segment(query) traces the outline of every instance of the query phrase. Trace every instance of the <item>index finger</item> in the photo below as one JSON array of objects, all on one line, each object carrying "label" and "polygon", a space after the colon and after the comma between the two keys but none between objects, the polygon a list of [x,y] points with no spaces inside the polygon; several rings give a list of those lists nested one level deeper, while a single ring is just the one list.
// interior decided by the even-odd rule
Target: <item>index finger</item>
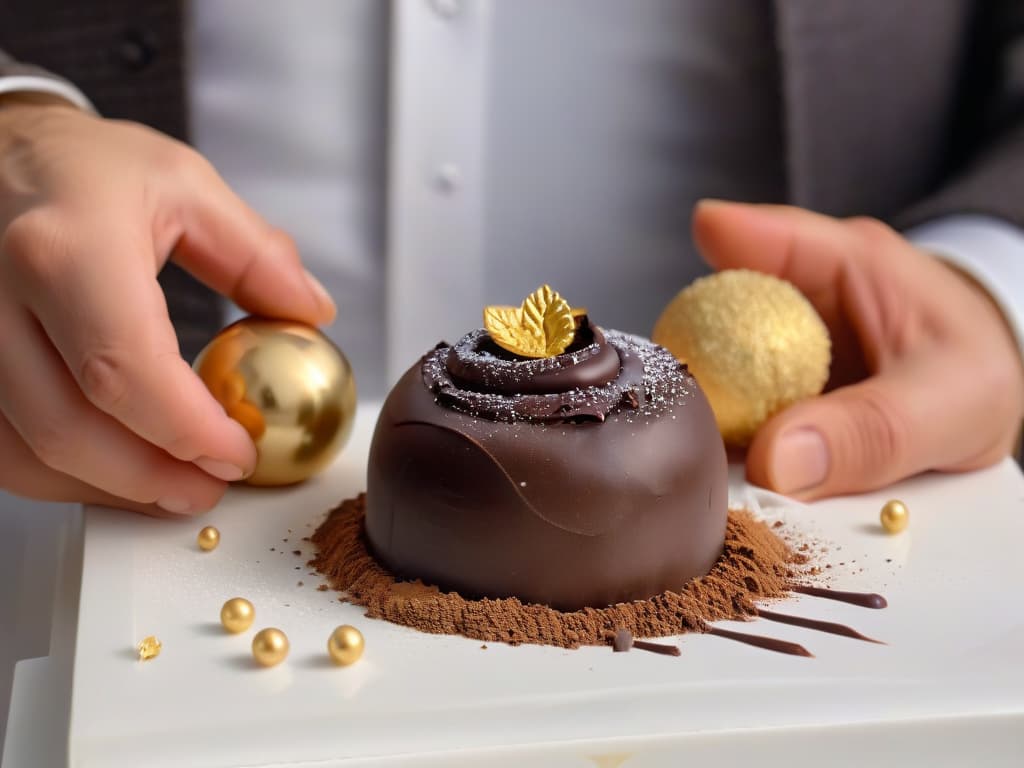
[{"label": "index finger", "polygon": [[699,203],[694,211],[693,236],[701,255],[708,264],[717,270],[732,269],[751,269],[775,276],[793,283],[807,296],[833,289],[839,275],[845,268],[858,243],[851,236],[851,232],[842,222],[827,216],[791,206],[737,203],[706,200]]},{"label": "index finger", "polygon": [[[44,259],[21,259],[21,285],[28,308],[37,317],[86,397],[97,407],[113,416],[133,432],[179,459],[192,462],[223,480],[238,480],[251,472],[256,462],[256,449],[245,429],[226,414],[181,356],[161,289],[151,272],[152,245],[141,236],[109,234],[103,248],[84,244]],[[31,265],[45,265],[45,269],[32,269]]]}]

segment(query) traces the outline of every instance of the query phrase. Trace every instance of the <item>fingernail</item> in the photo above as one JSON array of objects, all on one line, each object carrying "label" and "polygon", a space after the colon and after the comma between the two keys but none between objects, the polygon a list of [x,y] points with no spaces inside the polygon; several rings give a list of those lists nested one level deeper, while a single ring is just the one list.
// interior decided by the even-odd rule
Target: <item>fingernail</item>
[{"label": "fingernail", "polygon": [[227,462],[217,460],[204,456],[194,460],[195,464],[209,474],[222,480],[229,482],[233,482],[241,479],[245,476],[245,472],[239,467]]},{"label": "fingernail", "polygon": [[156,504],[162,509],[173,514],[186,514],[190,512],[192,507],[189,501],[183,498],[175,497],[164,497],[157,500]]},{"label": "fingernail", "polygon": [[336,309],[335,303],[321,282],[311,273],[307,270],[304,270],[305,277],[310,289],[313,293],[316,300],[322,309],[328,309],[333,313]]},{"label": "fingernail", "polygon": [[797,428],[783,433],[777,441],[771,462],[770,477],[774,484],[776,490],[782,493],[794,493],[809,490],[825,481],[829,468],[829,458],[827,445],[822,435],[816,428]]}]

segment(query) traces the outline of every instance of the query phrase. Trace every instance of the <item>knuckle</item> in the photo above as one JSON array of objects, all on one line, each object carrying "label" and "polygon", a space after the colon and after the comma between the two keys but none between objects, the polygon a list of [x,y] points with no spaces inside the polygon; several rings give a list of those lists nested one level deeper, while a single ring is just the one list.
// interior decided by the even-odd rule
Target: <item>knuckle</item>
[{"label": "knuckle", "polygon": [[132,501],[144,504],[155,504],[161,496],[165,494],[169,486],[173,486],[173,494],[178,495],[187,495],[190,491],[188,484],[169,471],[173,461],[157,450],[147,448],[140,452],[142,456],[137,456],[132,475],[121,479],[117,494]]},{"label": "knuckle", "polygon": [[859,468],[858,472],[879,482],[884,482],[901,474],[910,443],[911,430],[902,410],[889,396],[874,388],[864,387],[858,395],[857,406],[851,410],[847,429],[843,439],[844,447],[841,460],[850,468]]},{"label": "knuckle", "polygon": [[214,508],[225,494],[228,487],[228,483],[217,480],[213,480],[208,482],[204,482],[201,487],[197,488],[190,497],[190,499],[196,512],[205,512]]},{"label": "knuckle", "polygon": [[902,410],[888,393],[864,383],[837,405],[844,418],[835,422],[829,440],[831,457],[829,474],[833,475],[835,481],[846,486],[854,477],[860,488],[877,487],[900,477],[905,473],[911,434],[910,426]]},{"label": "knuckle", "polygon": [[35,477],[40,470],[38,460],[22,460],[20,456],[15,456],[13,461],[6,460],[0,464],[0,489],[16,495],[32,497],[39,495],[34,489],[38,484]]},{"label": "knuckle", "polygon": [[895,232],[888,224],[874,217],[866,216],[856,216],[846,220],[847,224],[862,237],[870,242],[876,242],[880,240],[891,238]]},{"label": "knuckle", "polygon": [[160,172],[167,176],[182,178],[205,178],[213,167],[198,151],[187,145],[174,141],[164,141],[156,153],[155,162]]},{"label": "knuckle", "polygon": [[191,435],[180,431],[176,431],[166,436],[160,442],[161,446],[165,452],[183,461],[192,461],[198,458],[199,454],[195,447],[195,441]]},{"label": "knuckle", "polygon": [[0,237],[0,251],[8,258],[22,258],[26,254],[33,252],[38,238],[35,217],[23,214],[10,222]]},{"label": "knuckle", "polygon": [[271,229],[269,233],[268,238],[274,248],[275,252],[287,262],[296,264],[300,263],[299,253],[297,243],[291,235],[283,230],[279,229]]},{"label": "knuckle", "polygon": [[118,408],[127,393],[129,380],[128,365],[124,357],[114,352],[93,350],[84,356],[79,372],[79,384],[87,399],[102,410],[110,412]]},{"label": "knuckle", "polygon": [[19,276],[28,278],[45,279],[55,268],[54,263],[67,249],[66,239],[62,235],[61,230],[50,217],[38,211],[32,211],[18,216],[6,227],[0,239],[0,252],[7,263],[11,265]]},{"label": "knuckle", "polygon": [[13,430],[11,426],[1,414],[0,417],[0,490],[6,491],[24,496],[35,469],[38,467],[38,462],[27,446],[23,437]]},{"label": "knuckle", "polygon": [[71,468],[76,452],[72,431],[67,428],[68,421],[57,412],[50,412],[30,425],[25,431],[24,440],[38,460],[48,467],[62,472]]}]

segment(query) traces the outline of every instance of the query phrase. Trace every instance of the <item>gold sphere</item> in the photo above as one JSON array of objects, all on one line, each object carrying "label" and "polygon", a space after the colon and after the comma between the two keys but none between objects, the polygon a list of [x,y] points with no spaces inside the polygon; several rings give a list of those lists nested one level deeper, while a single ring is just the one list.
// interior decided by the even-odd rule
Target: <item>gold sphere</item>
[{"label": "gold sphere", "polygon": [[257,632],[252,641],[252,653],[254,658],[260,666],[271,667],[283,662],[289,651],[289,642],[285,633],[276,628],[266,628]]},{"label": "gold sphere", "polygon": [[332,660],[340,666],[347,666],[353,664],[361,658],[365,647],[364,637],[358,629],[349,625],[343,625],[336,628],[329,637],[327,645],[328,652]]},{"label": "gold sphere", "polygon": [[356,403],[355,381],[347,358],[326,336],[310,326],[295,322],[248,317],[225,328],[201,352],[192,367],[228,414],[246,428],[259,450],[256,471],[245,481],[254,485],[285,485],[303,481],[326,467],[345,444],[352,427]]},{"label": "gold sphere", "polygon": [[903,502],[894,499],[887,502],[883,505],[880,514],[880,522],[885,531],[890,534],[896,534],[905,530],[909,523],[909,511]]},{"label": "gold sphere", "polygon": [[653,329],[652,340],[668,349],[690,369],[708,399],[725,442],[738,446],[746,445],[763,422],[792,403],[820,393],[828,379],[832,348],[827,328],[806,298],[792,284],[771,276],[747,270],[727,270],[698,279],[682,291],[666,306]]},{"label": "gold sphere", "polygon": [[214,549],[219,545],[220,539],[220,534],[217,528],[210,526],[206,526],[200,530],[197,536],[197,543],[199,548],[204,551],[210,551]]},{"label": "gold sphere", "polygon": [[245,598],[235,597],[225,602],[220,613],[220,620],[224,628],[229,632],[235,634],[245,631],[254,623],[255,611],[253,604]]}]

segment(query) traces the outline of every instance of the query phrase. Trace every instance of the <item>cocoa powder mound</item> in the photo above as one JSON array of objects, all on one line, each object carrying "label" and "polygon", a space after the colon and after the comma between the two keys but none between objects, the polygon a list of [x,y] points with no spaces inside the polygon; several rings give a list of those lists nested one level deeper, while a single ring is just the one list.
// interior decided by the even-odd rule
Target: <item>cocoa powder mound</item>
[{"label": "cocoa powder mound", "polygon": [[708,575],[643,601],[564,612],[543,605],[525,604],[517,599],[468,599],[423,583],[398,580],[370,554],[362,531],[366,494],[344,501],[330,513],[311,538],[318,551],[310,565],[323,574],[334,588],[344,593],[341,599],[366,608],[366,617],[380,618],[430,633],[457,634],[487,642],[528,643],[574,648],[584,645],[606,645],[610,633],[625,628],[638,637],[655,637],[707,631],[709,621],[752,618],[756,614],[755,601],[788,596],[795,566],[806,561],[746,510],[730,510],[723,553]]}]

